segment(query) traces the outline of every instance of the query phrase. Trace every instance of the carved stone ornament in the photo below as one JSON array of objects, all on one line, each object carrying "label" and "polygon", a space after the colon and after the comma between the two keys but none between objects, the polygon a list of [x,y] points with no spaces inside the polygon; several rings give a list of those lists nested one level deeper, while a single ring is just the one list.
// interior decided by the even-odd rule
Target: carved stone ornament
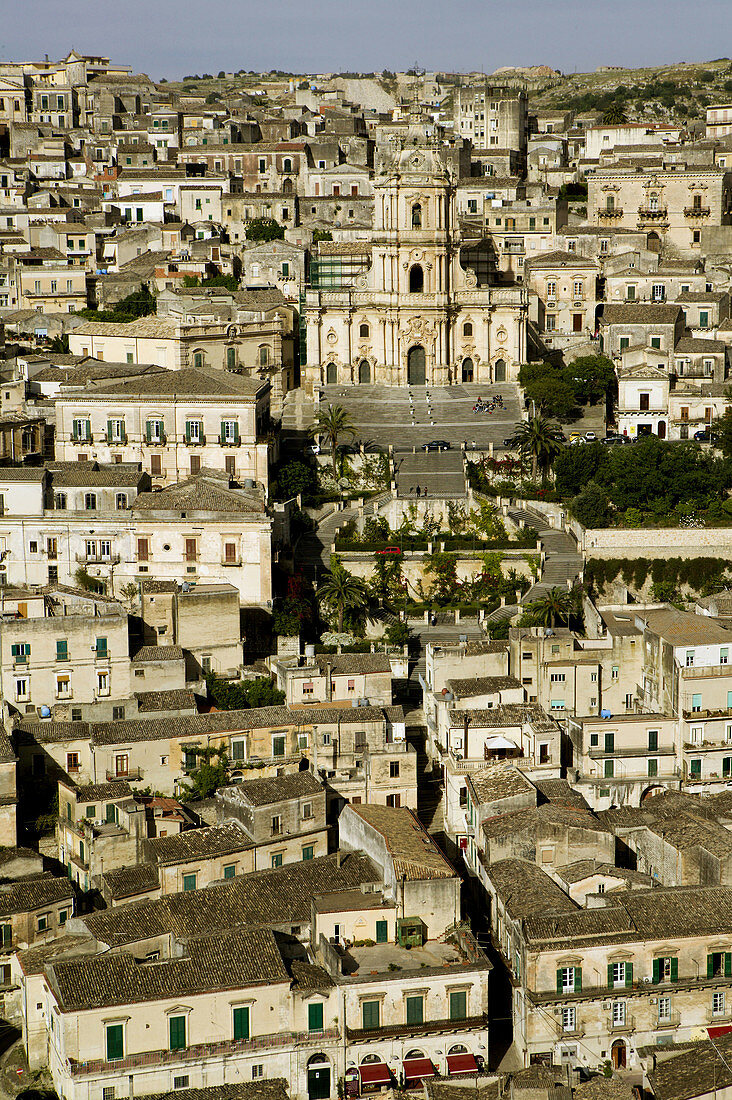
[{"label": "carved stone ornament", "polygon": [[502,326],[498,328],[496,334],[497,340],[501,343],[505,343],[508,335],[506,329]]},{"label": "carved stone ornament", "polygon": [[326,335],[326,340],[331,344],[335,344],[338,338],[336,332],[331,328]]}]

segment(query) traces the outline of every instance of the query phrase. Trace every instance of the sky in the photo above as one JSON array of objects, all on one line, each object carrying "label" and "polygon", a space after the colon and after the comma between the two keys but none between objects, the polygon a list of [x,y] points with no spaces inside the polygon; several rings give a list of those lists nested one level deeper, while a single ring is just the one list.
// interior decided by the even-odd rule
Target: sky
[{"label": "sky", "polygon": [[545,64],[566,72],[594,70],[598,65],[648,66],[681,61],[707,61],[731,51],[732,5],[729,0],[702,0],[698,8],[684,0],[202,0],[0,0],[0,60],[60,59],[73,47],[81,52],[104,55],[157,79],[206,72],[277,69],[298,72],[405,70],[416,62],[427,70],[490,72],[501,66]]}]

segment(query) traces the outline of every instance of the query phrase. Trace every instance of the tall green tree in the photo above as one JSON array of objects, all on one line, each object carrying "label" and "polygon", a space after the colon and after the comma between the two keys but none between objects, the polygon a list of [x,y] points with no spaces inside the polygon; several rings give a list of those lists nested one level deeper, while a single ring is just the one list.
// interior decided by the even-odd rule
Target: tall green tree
[{"label": "tall green tree", "polygon": [[573,602],[572,594],[567,590],[554,586],[546,594],[529,603],[527,609],[529,615],[536,625],[548,627],[554,627],[561,623],[568,624]]},{"label": "tall green tree", "polygon": [[536,481],[537,473],[541,473],[542,479],[546,480],[554,461],[562,451],[564,444],[564,437],[560,429],[545,418],[539,415],[517,424],[510,442],[511,446],[516,448],[523,457],[531,461],[532,480]]},{"label": "tall green tree", "polygon": [[345,612],[365,604],[367,597],[367,590],[364,582],[347,571],[341,564],[334,560],[331,574],[327,578],[318,590],[316,594],[318,598],[336,609],[338,618],[338,632],[342,633]]},{"label": "tall green tree", "polygon": [[337,465],[337,450],[338,440],[344,435],[353,436],[355,432],[350,419],[350,413],[341,405],[330,404],[324,408],[320,408],[316,414],[315,420],[309,431],[312,437],[325,436],[330,443],[334,478],[338,476]]}]

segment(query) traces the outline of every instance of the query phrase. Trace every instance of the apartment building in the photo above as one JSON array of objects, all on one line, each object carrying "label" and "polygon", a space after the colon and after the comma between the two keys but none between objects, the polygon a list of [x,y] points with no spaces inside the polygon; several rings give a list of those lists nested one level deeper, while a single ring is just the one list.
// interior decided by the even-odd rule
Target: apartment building
[{"label": "apartment building", "polygon": [[671,247],[687,252],[700,252],[702,232],[706,226],[724,226],[731,223],[732,176],[727,169],[709,165],[693,165],[682,162],[664,163],[651,167],[630,161],[627,165],[595,169],[588,173],[588,219],[591,225],[645,230],[649,241],[658,247],[666,240]]},{"label": "apartment building", "polygon": [[131,379],[121,384],[98,383],[93,389],[64,387],[56,399],[56,456],[63,461],[76,462],[80,453],[92,447],[101,463],[142,463],[154,487],[169,486],[188,474],[199,474],[202,468],[218,470],[245,484],[256,483],[267,491],[269,446],[266,437],[269,418],[269,383],[218,371],[187,369]]}]

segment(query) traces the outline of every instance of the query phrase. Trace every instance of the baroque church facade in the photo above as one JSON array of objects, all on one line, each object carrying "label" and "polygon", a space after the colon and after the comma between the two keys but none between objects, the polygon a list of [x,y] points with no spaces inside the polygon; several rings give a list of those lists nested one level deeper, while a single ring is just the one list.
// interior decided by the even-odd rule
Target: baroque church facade
[{"label": "baroque church facade", "polygon": [[325,384],[431,385],[442,386],[460,382],[492,383],[516,380],[519,367],[526,357],[527,295],[523,287],[492,287],[479,266],[462,266],[460,233],[456,212],[456,191],[452,173],[440,156],[440,147],[413,140],[401,147],[392,164],[374,183],[374,229],[370,243],[319,246],[339,273],[328,279],[313,279],[305,293],[306,361],[301,367],[301,379],[308,391]]}]

